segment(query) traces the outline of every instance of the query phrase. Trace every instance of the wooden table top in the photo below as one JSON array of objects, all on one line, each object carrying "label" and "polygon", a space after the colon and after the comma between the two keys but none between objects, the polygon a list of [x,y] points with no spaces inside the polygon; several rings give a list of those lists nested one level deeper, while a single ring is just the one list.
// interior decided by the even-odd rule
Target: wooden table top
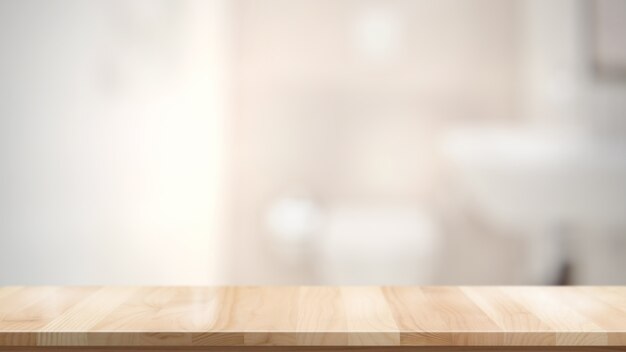
[{"label": "wooden table top", "polygon": [[487,346],[626,346],[626,287],[314,287],[45,287],[0,287],[0,346],[151,346]]}]

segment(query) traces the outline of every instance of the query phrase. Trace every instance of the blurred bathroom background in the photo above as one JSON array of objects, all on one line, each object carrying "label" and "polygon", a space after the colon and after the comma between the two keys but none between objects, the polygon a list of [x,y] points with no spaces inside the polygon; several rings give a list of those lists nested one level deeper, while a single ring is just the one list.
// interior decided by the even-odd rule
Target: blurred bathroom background
[{"label": "blurred bathroom background", "polygon": [[82,284],[193,285],[220,284],[500,284],[626,284],[626,0],[462,0],[150,0],[0,0],[0,284]]}]

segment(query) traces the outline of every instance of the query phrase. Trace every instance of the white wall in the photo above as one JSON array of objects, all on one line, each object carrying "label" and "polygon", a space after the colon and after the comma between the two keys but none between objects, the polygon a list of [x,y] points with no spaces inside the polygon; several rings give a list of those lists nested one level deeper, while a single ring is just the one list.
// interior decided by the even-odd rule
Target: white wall
[{"label": "white wall", "polygon": [[[626,84],[620,79],[609,80],[596,77],[593,66],[593,61],[595,41],[592,2],[577,0],[557,0],[551,1],[527,0],[521,2],[522,24],[523,71],[526,114],[535,124],[546,125],[560,129],[579,130],[584,133],[606,138],[621,138],[626,127],[623,116],[626,109]],[[623,47],[623,40],[612,44]],[[622,38],[617,28],[615,37]],[[616,16],[626,16],[617,12]]]},{"label": "white wall", "polygon": [[[337,209],[355,206],[338,217],[348,213],[377,213],[384,219],[402,217],[407,208],[435,211],[433,198],[449,194],[439,155],[440,136],[453,128],[469,124],[508,123],[515,120],[517,65],[517,2],[490,0],[455,1],[375,0],[243,0],[237,2],[237,54],[234,61],[238,87],[236,93],[237,113],[233,126],[233,181],[238,187],[233,189],[232,244],[229,268],[233,283],[292,283],[325,284],[332,280],[315,274],[324,258],[298,254],[298,264],[288,263],[277,253],[264,217],[283,198],[307,198],[319,205],[324,213],[334,214]],[[392,264],[380,268],[381,273],[387,271],[388,283],[399,276],[418,284],[416,270],[408,264],[405,272],[398,273]],[[361,244],[351,252],[345,247],[340,248],[346,261],[362,272],[358,255],[369,250]],[[488,259],[494,252],[477,245],[471,252]],[[323,235],[321,231],[313,235],[308,249],[318,245]],[[464,262],[455,268],[456,278],[464,275],[468,265]],[[357,283],[363,273],[354,273],[346,283]],[[397,253],[405,252],[402,244],[397,243]],[[386,215],[400,208],[400,214]],[[426,218],[424,214],[416,212],[415,217]],[[386,260],[390,264],[399,256]]]},{"label": "white wall", "polygon": [[200,284],[218,281],[218,209],[224,121],[224,52],[225,4],[221,1],[15,1],[0,1],[0,233],[0,284]]}]

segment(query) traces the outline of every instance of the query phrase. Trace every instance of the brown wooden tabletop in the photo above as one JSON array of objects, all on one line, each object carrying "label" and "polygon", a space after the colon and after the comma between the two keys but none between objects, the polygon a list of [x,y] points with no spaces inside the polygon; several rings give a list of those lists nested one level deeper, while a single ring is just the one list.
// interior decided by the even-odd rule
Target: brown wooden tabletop
[{"label": "brown wooden tabletop", "polygon": [[626,344],[626,287],[329,287],[323,286],[263,287],[4,287],[0,288],[0,348],[10,348],[45,346],[116,347],[225,347],[287,346],[334,347],[365,346],[478,347],[483,346],[500,347],[530,346],[539,347],[577,346],[582,347],[603,346],[624,348]]}]

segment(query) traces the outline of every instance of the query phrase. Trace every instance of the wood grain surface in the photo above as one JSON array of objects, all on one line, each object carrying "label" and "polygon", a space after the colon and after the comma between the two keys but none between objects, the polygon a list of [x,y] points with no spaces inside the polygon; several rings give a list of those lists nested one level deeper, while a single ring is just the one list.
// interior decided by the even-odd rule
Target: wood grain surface
[{"label": "wood grain surface", "polygon": [[104,346],[151,347],[181,347],[291,346],[295,347],[352,346],[495,347],[535,346],[619,347],[626,347],[626,287],[322,287],[295,287],[0,287],[0,347],[71,346],[94,347]]}]

